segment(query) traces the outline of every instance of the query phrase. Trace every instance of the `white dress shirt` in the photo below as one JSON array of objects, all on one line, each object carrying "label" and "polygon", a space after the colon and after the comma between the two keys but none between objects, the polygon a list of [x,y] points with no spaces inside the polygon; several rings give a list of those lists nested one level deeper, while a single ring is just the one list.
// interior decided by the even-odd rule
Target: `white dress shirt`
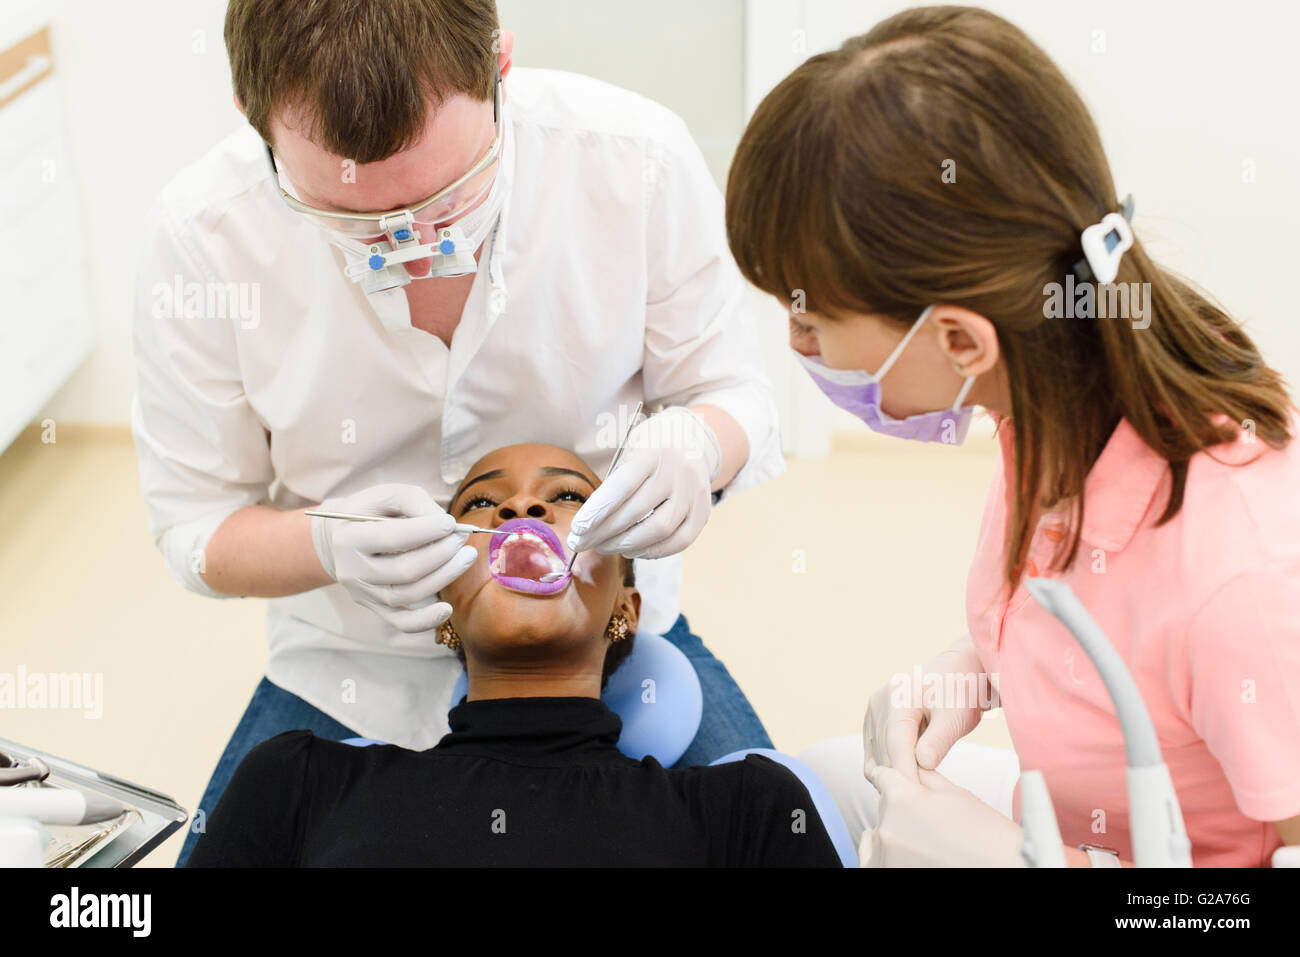
[{"label": "white dress shirt", "polygon": [[[783,472],[775,405],[762,368],[745,287],[726,246],[721,196],[683,122],[663,106],[590,78],[555,71],[514,69],[507,79],[501,181],[507,197],[450,346],[412,326],[403,289],[367,296],[342,273],[343,255],[317,226],[285,207],[274,186],[263,144],[253,128],[240,129],[174,178],[151,209],[134,305],[136,374],[133,427],[151,530],[174,578],[196,592],[220,598],[200,577],[201,556],[216,527],[235,510],[259,503],[290,510],[386,482],[421,485],[444,507],[476,458],[519,441],[571,448],[601,475],[612,457],[609,418],[644,398],[648,405],[716,405],[733,416],[749,440],[749,458],[724,495],[772,478]],[[363,735],[422,750],[446,733],[451,690],[462,666],[432,633],[401,634],[332,585],[269,602],[267,677]],[[682,561],[675,557],[635,563],[645,630],[662,634],[677,618]]]}]

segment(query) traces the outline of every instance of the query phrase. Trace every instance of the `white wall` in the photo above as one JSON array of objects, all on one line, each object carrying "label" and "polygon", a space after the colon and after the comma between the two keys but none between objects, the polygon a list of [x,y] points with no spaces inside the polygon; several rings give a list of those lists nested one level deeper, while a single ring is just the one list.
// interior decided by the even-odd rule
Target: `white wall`
[{"label": "white wall", "polygon": [[514,56],[517,65],[561,69],[590,75],[638,92],[671,108],[683,118],[701,148],[721,189],[744,123],[743,57],[743,0],[586,0],[497,0],[501,26],[516,33]]},{"label": "white wall", "polygon": [[[1159,0],[1090,0],[1086,4],[1059,0],[990,0],[980,4],[1017,24],[1054,59],[1082,95],[1099,126],[1120,196],[1132,191],[1136,201],[1135,229],[1154,257],[1203,286],[1245,324],[1267,358],[1300,391],[1300,323],[1295,320],[1290,283],[1297,272],[1296,220],[1300,210],[1300,133],[1295,98],[1300,89],[1300,62],[1293,49],[1300,32],[1300,5],[1266,0]],[[829,49],[914,3],[861,0],[747,0],[746,117],[775,83],[809,55]],[[811,409],[797,403],[791,406],[797,447],[823,448],[833,427],[863,428],[855,419],[821,404]],[[1243,164],[1254,163],[1255,183],[1243,181]]]},{"label": "white wall", "polygon": [[[1300,208],[1300,134],[1293,100],[1300,68],[1291,46],[1300,31],[1298,7],[1261,0],[1222,3],[1002,0],[985,4],[1023,27],[1064,69],[1097,116],[1120,191],[1136,194],[1138,233],[1159,258],[1202,283],[1249,326],[1273,365],[1300,383],[1300,330],[1287,295],[1297,245],[1292,227]],[[225,0],[64,0],[56,5],[55,48],[68,136],[85,216],[88,269],[96,347],[92,356],[43,413],[62,421],[127,423],[132,385],[127,298],[144,208],[168,177],[242,121],[231,103],[227,63],[221,37]],[[807,54],[835,45],[906,5],[855,0],[593,0],[500,0],[502,25],[517,32],[517,63],[584,71],[659,99],[684,116],[721,183],[745,118],[765,92]],[[758,298],[764,347],[780,396],[788,449],[824,452],[833,426],[857,423],[838,419],[785,354],[783,314]],[[1241,172],[1245,160],[1255,161],[1257,182],[1243,184]],[[1105,52],[1092,51],[1096,30],[1104,31]]]},{"label": "white wall", "polygon": [[144,212],[165,181],[244,120],[232,105],[228,67],[221,38],[225,0],[64,0],[56,4],[53,28],[54,53],[74,176],[79,182],[95,348],[90,357],[38,418],[49,416],[59,422],[128,423],[133,384],[128,306]]}]

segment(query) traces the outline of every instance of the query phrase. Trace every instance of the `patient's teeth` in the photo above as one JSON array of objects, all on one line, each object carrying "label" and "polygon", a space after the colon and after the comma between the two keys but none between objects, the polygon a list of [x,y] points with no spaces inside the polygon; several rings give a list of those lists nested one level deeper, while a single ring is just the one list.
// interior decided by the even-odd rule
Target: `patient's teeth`
[{"label": "patient's teeth", "polygon": [[501,545],[502,551],[506,547],[523,541],[545,550],[551,567],[552,571],[562,571],[565,567],[565,562],[560,556],[556,547],[545,537],[526,529],[509,533]]}]

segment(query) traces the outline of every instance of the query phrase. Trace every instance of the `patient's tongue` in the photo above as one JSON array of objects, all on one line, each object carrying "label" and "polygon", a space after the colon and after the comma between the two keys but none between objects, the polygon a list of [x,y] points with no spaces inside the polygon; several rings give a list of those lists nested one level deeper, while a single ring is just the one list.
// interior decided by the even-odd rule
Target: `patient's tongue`
[{"label": "patient's tongue", "polygon": [[506,577],[522,578],[536,581],[552,570],[549,553],[544,547],[527,542],[519,542],[505,549],[502,574]]}]

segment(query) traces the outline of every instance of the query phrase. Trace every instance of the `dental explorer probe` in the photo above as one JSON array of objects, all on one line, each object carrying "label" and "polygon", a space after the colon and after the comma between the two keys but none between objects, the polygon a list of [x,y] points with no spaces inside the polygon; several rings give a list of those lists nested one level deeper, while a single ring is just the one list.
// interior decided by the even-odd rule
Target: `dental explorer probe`
[{"label": "dental explorer probe", "polygon": [[[1130,832],[1135,862],[1138,867],[1192,867],[1190,848],[1180,807],[1151,719],[1128,667],[1066,582],[1041,578],[1027,578],[1024,587],[1042,607],[1061,621],[1088,654],[1113,702],[1124,739],[1127,758],[1126,778]],[[1056,820],[1044,783],[1038,782],[1042,794],[1035,794],[1034,814],[1028,815],[1023,793],[1021,819],[1030,848],[1043,847],[1052,831],[1056,831],[1055,841],[1060,841]]]},{"label": "dental explorer probe", "polygon": [[[372,515],[315,510],[306,510],[305,514],[309,516],[340,520],[355,521],[380,521],[404,518],[409,516]],[[455,523],[453,531],[468,533],[495,533],[495,529],[478,526],[466,523]]]},{"label": "dental explorer probe", "polygon": [[[643,408],[644,402],[638,402],[637,406],[629,420],[627,428],[606,471],[603,481],[607,480],[618,462],[621,456],[637,418]],[[578,553],[575,549],[563,572],[552,572],[542,576],[537,580],[541,583],[551,583],[570,575]]]}]

